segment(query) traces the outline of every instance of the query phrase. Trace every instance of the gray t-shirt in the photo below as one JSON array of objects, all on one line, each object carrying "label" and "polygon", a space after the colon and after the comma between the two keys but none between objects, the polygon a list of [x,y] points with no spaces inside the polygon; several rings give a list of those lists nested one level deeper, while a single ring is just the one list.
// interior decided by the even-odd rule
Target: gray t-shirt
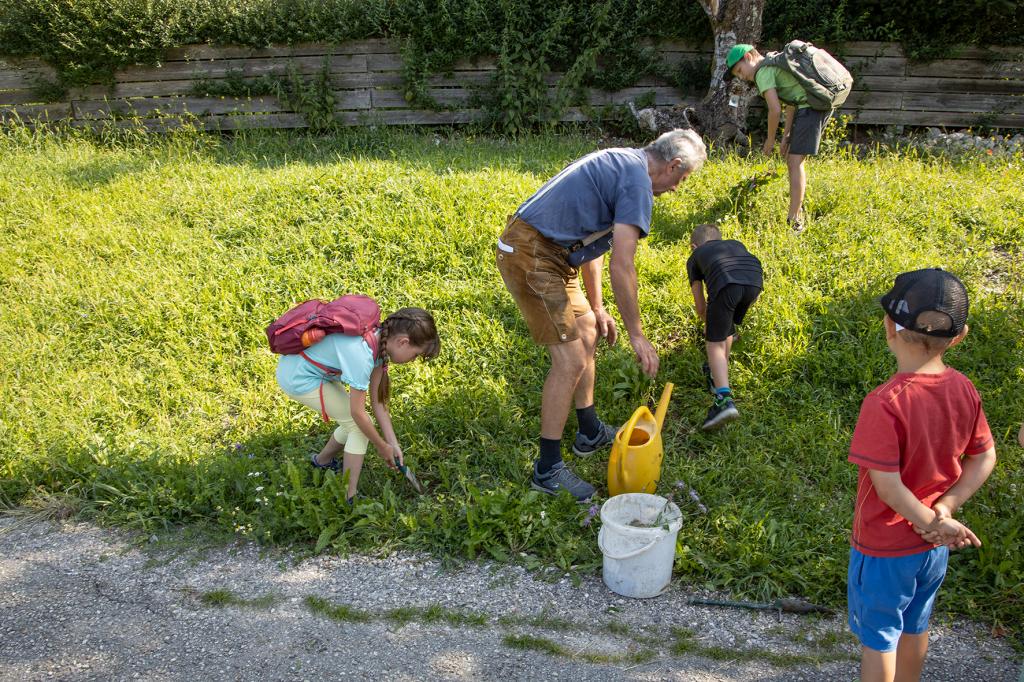
[{"label": "gray t-shirt", "polygon": [[590,234],[608,229],[615,223],[635,225],[640,229],[642,238],[649,233],[653,204],[653,191],[645,152],[641,149],[629,148],[613,148],[594,152],[572,163],[551,179],[518,208],[519,216],[545,236],[564,246],[568,246]]}]

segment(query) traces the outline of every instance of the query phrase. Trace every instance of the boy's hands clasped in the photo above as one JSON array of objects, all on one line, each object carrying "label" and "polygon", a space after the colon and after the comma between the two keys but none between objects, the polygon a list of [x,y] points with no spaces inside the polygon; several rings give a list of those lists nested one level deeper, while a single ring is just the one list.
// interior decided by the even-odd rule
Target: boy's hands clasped
[{"label": "boy's hands clasped", "polygon": [[926,541],[938,545],[944,545],[951,549],[960,549],[969,545],[977,547],[981,546],[981,541],[972,530],[952,517],[951,510],[941,503],[936,503],[932,508],[936,515],[933,521],[929,526],[924,528],[914,525],[914,530]]}]

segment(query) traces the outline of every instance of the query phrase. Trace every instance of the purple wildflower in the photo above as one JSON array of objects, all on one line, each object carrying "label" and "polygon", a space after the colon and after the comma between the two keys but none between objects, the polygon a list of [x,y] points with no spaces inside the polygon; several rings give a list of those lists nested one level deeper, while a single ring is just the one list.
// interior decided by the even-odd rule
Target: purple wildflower
[{"label": "purple wildflower", "polygon": [[599,506],[593,503],[588,509],[587,514],[583,521],[581,522],[581,526],[585,527],[590,525],[592,521],[599,512]]}]

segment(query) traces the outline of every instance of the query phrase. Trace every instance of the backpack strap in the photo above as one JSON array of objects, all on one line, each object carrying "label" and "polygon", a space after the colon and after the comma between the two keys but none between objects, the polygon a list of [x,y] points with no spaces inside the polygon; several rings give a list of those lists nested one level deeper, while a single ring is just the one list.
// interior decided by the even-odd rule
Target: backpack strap
[{"label": "backpack strap", "polygon": [[[339,370],[329,367],[318,362],[309,357],[305,352],[298,353],[302,358],[322,371],[328,376],[340,376],[341,372]],[[319,387],[319,397],[321,409],[321,416],[324,422],[329,422],[329,416],[327,415],[323,396],[323,386],[324,382],[322,378]]]}]

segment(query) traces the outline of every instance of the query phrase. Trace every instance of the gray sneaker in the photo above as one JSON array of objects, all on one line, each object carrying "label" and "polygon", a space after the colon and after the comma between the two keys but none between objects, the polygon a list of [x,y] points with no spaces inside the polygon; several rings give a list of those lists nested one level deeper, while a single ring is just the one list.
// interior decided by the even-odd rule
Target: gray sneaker
[{"label": "gray sneaker", "polygon": [[580,478],[565,466],[565,462],[559,462],[544,474],[538,474],[535,462],[531,485],[532,489],[551,495],[556,495],[563,490],[567,491],[580,502],[585,502],[591,499],[596,492],[595,487]]},{"label": "gray sneaker", "polygon": [[580,432],[577,432],[572,449],[575,454],[581,456],[588,456],[609,445],[613,442],[617,432],[615,428],[602,422],[601,427],[598,432],[593,438],[589,438]]}]

